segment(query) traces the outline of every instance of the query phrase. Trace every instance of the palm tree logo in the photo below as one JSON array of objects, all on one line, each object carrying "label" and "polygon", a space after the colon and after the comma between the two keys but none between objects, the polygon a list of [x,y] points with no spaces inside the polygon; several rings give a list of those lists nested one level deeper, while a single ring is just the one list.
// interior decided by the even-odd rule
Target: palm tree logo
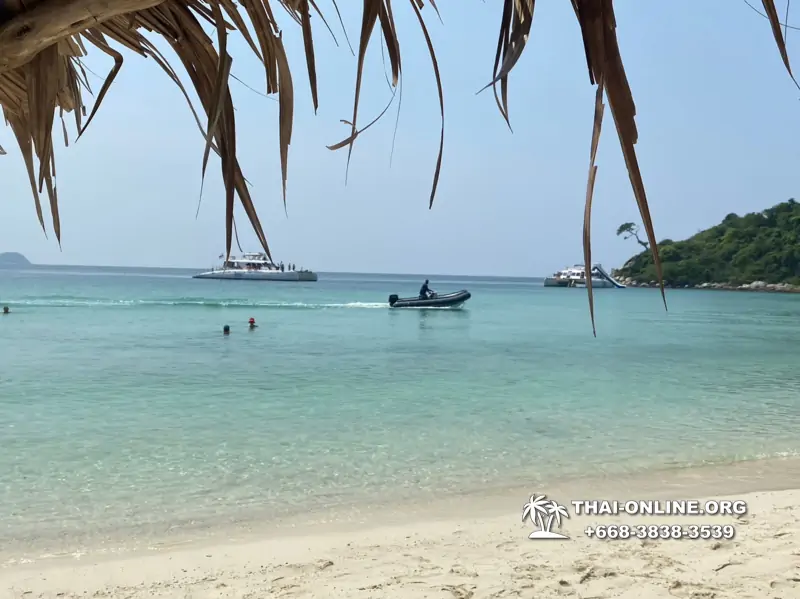
[{"label": "palm tree logo", "polygon": [[529,534],[529,539],[568,539],[568,536],[553,531],[552,528],[560,528],[562,523],[562,518],[569,518],[569,514],[565,507],[552,500],[548,500],[546,495],[537,495],[533,494],[527,503],[523,506],[522,519],[524,523],[528,518],[533,525],[539,529]]}]

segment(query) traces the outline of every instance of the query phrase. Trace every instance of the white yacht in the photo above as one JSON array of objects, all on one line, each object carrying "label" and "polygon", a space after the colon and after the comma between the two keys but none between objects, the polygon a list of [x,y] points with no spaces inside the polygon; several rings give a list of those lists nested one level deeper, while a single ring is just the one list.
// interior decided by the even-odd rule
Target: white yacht
[{"label": "white yacht", "polygon": [[[578,264],[559,271],[544,280],[544,287],[575,287],[586,288],[586,270],[584,264]],[[593,289],[610,288],[625,288],[625,286],[617,281],[608,274],[600,264],[594,264],[591,269],[591,279]]]},{"label": "white yacht", "polygon": [[193,278],[204,279],[224,279],[274,281],[314,282],[318,280],[318,274],[302,268],[298,268],[292,264],[286,266],[282,263],[276,264],[264,253],[245,253],[239,258],[231,256],[223,262],[221,267],[213,268],[209,271],[194,275]]}]

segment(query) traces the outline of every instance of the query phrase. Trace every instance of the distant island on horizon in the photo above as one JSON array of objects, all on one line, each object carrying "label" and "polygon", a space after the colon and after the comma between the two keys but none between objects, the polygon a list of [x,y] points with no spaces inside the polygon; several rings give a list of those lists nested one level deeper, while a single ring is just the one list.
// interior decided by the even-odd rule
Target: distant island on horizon
[{"label": "distant island on horizon", "polygon": [[[700,232],[682,241],[664,240],[658,243],[665,286],[673,288],[701,288],[800,292],[800,205],[793,198],[764,210],[740,216],[734,213],[728,214],[721,223]],[[614,271],[614,276],[626,285],[651,287],[657,285],[657,275],[653,258],[647,243],[638,238],[637,229],[631,222],[620,227],[618,234],[625,233],[647,248],[629,259],[623,267]]]},{"label": "distant island on horizon", "polygon": [[17,252],[0,252],[0,267],[5,268],[22,268],[34,265],[22,254]]}]

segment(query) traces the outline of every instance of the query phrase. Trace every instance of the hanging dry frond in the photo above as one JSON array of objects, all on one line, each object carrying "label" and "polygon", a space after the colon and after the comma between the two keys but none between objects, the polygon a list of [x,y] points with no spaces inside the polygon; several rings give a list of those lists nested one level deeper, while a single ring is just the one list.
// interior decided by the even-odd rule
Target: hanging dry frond
[{"label": "hanging dry frond", "polygon": [[[220,158],[225,194],[226,251],[229,256],[234,230],[234,202],[239,200],[265,252],[271,253],[237,157],[235,116],[229,86],[232,59],[228,51],[227,36],[237,30],[264,67],[267,94],[278,94],[279,110],[278,136],[284,205],[294,109],[294,89],[289,62],[273,7],[281,7],[301,29],[314,109],[318,107],[312,12],[328,25],[314,0],[237,0],[192,0],[0,0],[0,106],[22,152],[40,224],[46,233],[40,198],[46,188],[56,239],[61,237],[52,135],[55,113],[73,112],[78,132],[84,134],[123,65],[123,54],[109,45],[111,41],[128,51],[154,60],[182,92],[206,142],[200,174],[204,176],[212,149]],[[571,0],[582,34],[590,81],[597,86],[590,166],[584,220],[584,255],[588,267],[591,262],[590,229],[591,200],[596,171],[595,156],[603,115],[603,95],[607,96],[636,200],[652,250],[664,302],[666,306],[658,248],[635,149],[638,135],[635,123],[635,107],[618,48],[613,0]],[[491,83],[502,116],[510,126],[508,103],[508,76],[522,54],[532,29],[535,0],[503,0],[501,22]],[[392,0],[363,0],[353,111],[350,136],[330,149],[348,148],[348,164],[356,138],[376,121],[359,130],[357,120],[366,51],[376,25],[380,24],[395,89],[402,75],[400,45],[394,21]],[[89,88],[81,62],[87,43],[114,59],[114,66],[103,84],[87,122],[81,88]],[[444,98],[436,56],[423,16],[423,0],[409,0],[428,47],[438,90],[442,127],[429,204],[433,205],[440,173],[444,143]],[[157,35],[171,46],[189,77],[207,118],[204,127],[175,69],[144,35],[145,31]],[[785,66],[792,74],[774,0],[761,0]],[[200,20],[213,24],[216,30],[216,43],[204,33]],[[591,280],[587,284],[593,328],[594,322]],[[256,37],[249,30],[238,7],[244,8]],[[337,0],[331,1],[341,23]],[[61,124],[67,144],[66,125]],[[439,14],[434,0],[430,7]]]}]

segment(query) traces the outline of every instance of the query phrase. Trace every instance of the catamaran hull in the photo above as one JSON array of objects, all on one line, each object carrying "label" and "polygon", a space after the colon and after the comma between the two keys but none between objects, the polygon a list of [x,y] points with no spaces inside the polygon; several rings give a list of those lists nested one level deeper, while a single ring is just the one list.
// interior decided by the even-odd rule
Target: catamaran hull
[{"label": "catamaran hull", "polygon": [[201,279],[232,280],[267,281],[292,282],[314,282],[318,281],[318,275],[310,271],[290,271],[286,272],[274,271],[267,272],[255,271],[249,271],[242,272],[221,270],[219,271],[211,271],[197,274],[192,278]]},{"label": "catamaran hull", "polygon": [[400,298],[396,295],[390,295],[389,300],[389,308],[460,308],[467,300],[471,298],[471,294],[466,290],[462,290],[457,292],[441,295],[428,299],[422,299],[418,297],[408,298]]},{"label": "catamaran hull", "polygon": [[[549,277],[544,279],[544,287],[570,287],[585,288],[586,286],[585,281],[570,279]],[[607,280],[598,278],[592,278],[592,285],[593,289],[613,288],[617,287],[614,284]]]}]

